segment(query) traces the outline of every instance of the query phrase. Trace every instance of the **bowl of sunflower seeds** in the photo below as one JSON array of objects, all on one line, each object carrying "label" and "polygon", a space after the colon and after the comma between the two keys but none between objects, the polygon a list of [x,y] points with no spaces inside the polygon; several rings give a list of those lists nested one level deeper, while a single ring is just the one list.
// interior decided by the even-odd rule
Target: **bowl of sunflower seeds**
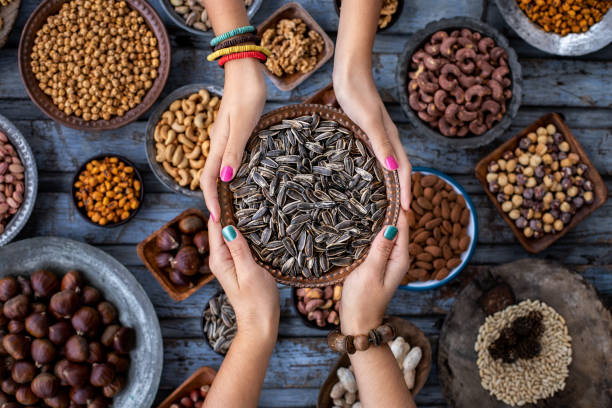
[{"label": "bowl of sunflower seeds", "polygon": [[380,166],[363,131],[340,110],[327,106],[312,104],[299,104],[276,109],[262,117],[247,144],[241,165],[232,181],[218,183],[222,225],[235,225],[247,240],[257,262],[270,272],[278,282],[295,287],[322,287],[340,282],[364,260],[373,239],[384,225],[396,224],[399,214],[399,183],[397,174]]}]

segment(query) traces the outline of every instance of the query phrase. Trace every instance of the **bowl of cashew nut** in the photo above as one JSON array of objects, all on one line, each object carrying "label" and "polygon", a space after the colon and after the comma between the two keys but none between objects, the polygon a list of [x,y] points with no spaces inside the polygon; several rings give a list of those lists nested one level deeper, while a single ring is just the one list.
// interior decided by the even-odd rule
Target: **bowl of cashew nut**
[{"label": "bowl of cashew nut", "polygon": [[172,191],[193,197],[201,197],[200,185],[199,181],[210,149],[210,129],[216,117],[220,105],[223,89],[218,87],[204,84],[192,84],[181,87],[169,94],[153,111],[148,121],[145,139],[147,160],[153,172],[160,182]]},{"label": "bowl of cashew nut", "polygon": [[494,28],[476,19],[464,17],[434,21],[410,37],[398,61],[396,76],[402,109],[418,132],[429,139],[435,139],[457,148],[476,148],[490,143],[505,132],[518,112],[522,95],[522,71],[515,52],[509,45],[508,40]]}]

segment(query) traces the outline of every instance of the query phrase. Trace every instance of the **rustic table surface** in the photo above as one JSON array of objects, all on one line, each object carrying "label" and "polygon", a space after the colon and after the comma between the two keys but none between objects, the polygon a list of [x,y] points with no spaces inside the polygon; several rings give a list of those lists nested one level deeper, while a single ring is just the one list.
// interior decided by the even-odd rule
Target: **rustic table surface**
[{"label": "rustic table surface", "polygon": [[[92,244],[108,252],[129,268],[149,294],[158,315],[163,332],[165,357],[158,402],[199,367],[205,365],[218,369],[223,359],[207,346],[201,336],[199,318],[205,303],[220,287],[215,281],[184,302],[173,302],[136,256],[136,244],[187,207],[204,207],[203,200],[191,199],[169,192],[155,178],[146,163],[144,137],[147,116],[119,130],[100,133],[75,131],[52,122],[29,100],[18,73],[17,50],[19,36],[28,16],[38,4],[38,0],[23,0],[19,20],[6,45],[0,52],[0,113],[11,119],[27,138],[36,156],[40,176],[39,193],[34,213],[19,238],[50,235],[67,237]],[[506,34],[519,56],[524,76],[523,105],[506,139],[542,115],[554,111],[563,113],[569,125],[612,191],[612,94],[610,86],[612,67],[612,45],[594,54],[578,58],[561,58],[543,53],[526,44],[505,24],[494,3],[486,0],[407,0],[400,19],[391,29],[377,36],[374,48],[374,74],[380,91],[401,131],[402,140],[413,165],[434,167],[457,178],[470,194],[477,208],[480,223],[479,242],[471,263],[457,281],[441,289],[422,293],[398,292],[389,306],[389,313],[405,317],[423,329],[435,348],[443,319],[459,290],[474,274],[492,265],[529,256],[519,245],[510,230],[484,194],[473,173],[476,162],[493,149],[494,145],[474,150],[452,150],[422,137],[414,132],[399,107],[395,73],[398,57],[409,35],[435,19],[463,15],[484,19]],[[318,392],[337,356],[327,348],[324,333],[305,327],[292,306],[289,287],[281,288],[282,314],[279,339],[269,366],[260,402],[262,407],[314,407]],[[99,228],[86,223],[76,212],[71,202],[70,192],[72,175],[81,162],[90,156],[101,152],[120,153],[136,163],[145,178],[145,198],[142,210],[129,224],[113,229]],[[595,286],[609,306],[612,301],[612,205],[611,201],[538,257],[552,259],[565,263],[586,276]],[[185,84],[199,82],[223,85],[223,72],[214,64],[204,62],[208,40],[194,37],[168,23],[172,44],[172,70],[163,95]],[[332,63],[331,61],[293,92],[281,92],[268,82],[268,109],[301,101],[331,81]],[[326,31],[335,37],[338,23],[332,0],[300,0],[303,5]],[[428,383],[416,399],[419,406],[445,407],[434,365]],[[265,0],[253,23],[260,23],[284,2],[279,0]]]}]

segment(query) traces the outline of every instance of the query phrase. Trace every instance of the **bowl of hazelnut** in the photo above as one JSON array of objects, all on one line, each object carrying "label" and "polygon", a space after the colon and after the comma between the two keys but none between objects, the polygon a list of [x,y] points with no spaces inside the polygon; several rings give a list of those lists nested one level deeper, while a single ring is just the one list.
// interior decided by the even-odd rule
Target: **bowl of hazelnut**
[{"label": "bowl of hazelnut", "polygon": [[605,183],[560,115],[553,113],[542,117],[509,140],[479,162],[476,168],[476,175],[489,197],[526,250],[533,253],[542,251],[564,235],[607,200],[608,192]]},{"label": "bowl of hazelnut", "polygon": [[50,118],[66,126],[81,130],[106,130],[118,128],[134,121],[150,108],[162,92],[170,70],[170,43],[164,24],[148,1],[140,0],[44,0],[31,15],[22,32],[18,52],[19,71],[26,90],[33,102]]}]

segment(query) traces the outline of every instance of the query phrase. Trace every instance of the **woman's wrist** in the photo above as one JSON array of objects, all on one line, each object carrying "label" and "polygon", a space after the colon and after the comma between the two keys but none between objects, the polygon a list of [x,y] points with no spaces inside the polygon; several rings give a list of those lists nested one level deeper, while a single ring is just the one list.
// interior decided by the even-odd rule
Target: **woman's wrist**
[{"label": "woman's wrist", "polygon": [[341,332],[346,335],[351,335],[355,336],[363,334],[367,334],[370,330],[374,329],[382,324],[383,320],[382,316],[379,317],[375,316],[363,316],[361,313],[356,316],[352,316],[348,317],[341,314],[340,319],[341,328]]}]

